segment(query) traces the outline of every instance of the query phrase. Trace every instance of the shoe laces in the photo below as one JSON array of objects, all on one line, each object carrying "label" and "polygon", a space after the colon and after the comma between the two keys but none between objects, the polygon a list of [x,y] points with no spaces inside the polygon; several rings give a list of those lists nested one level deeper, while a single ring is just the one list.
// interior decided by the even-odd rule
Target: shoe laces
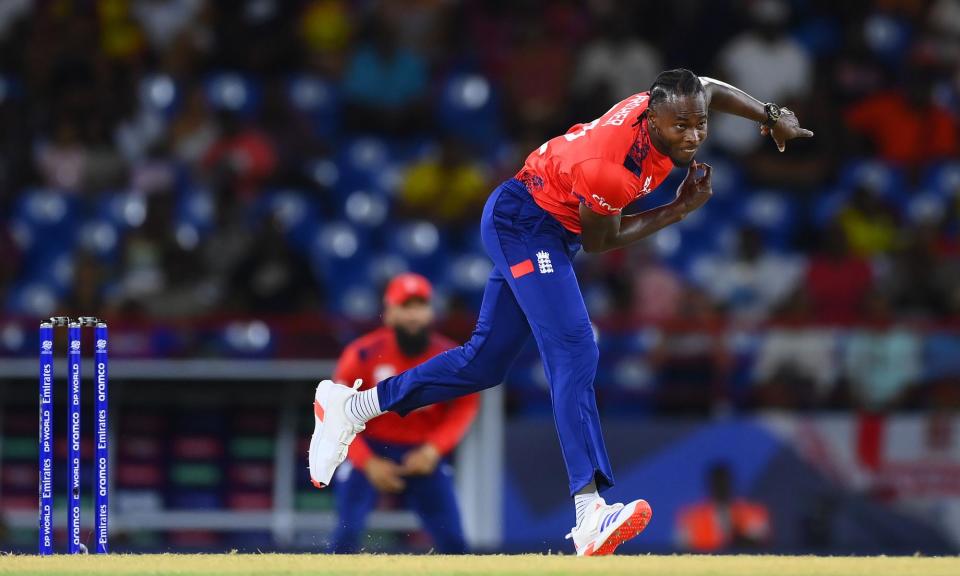
[{"label": "shoe laces", "polygon": [[[349,445],[353,440],[357,434],[365,430],[365,424],[354,424],[347,419],[351,427],[341,432],[339,439],[338,440],[341,445]],[[357,390],[362,386],[363,380],[360,378],[356,378],[352,386],[352,390]]]},{"label": "shoe laces", "polygon": [[[595,507],[593,511],[588,512],[584,517],[580,524],[576,525],[565,537],[565,539],[571,539],[574,533],[585,524],[589,516],[596,513],[597,510],[606,509],[608,514],[614,513],[625,506],[623,503],[606,504],[606,503],[601,497],[599,500],[599,506]],[[599,521],[595,524],[599,525]],[[597,515],[598,519],[601,516]]]},{"label": "shoe laces", "polygon": [[365,429],[365,424],[351,424],[349,428],[343,430],[339,436],[338,440],[341,445],[349,445],[354,439],[357,434]]}]

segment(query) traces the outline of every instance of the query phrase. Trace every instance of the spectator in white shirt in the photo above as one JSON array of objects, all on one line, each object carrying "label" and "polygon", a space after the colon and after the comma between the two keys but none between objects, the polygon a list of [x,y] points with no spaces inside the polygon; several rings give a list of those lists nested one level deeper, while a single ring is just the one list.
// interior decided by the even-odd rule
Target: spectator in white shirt
[{"label": "spectator in white shirt", "polygon": [[696,281],[737,320],[748,322],[757,322],[767,319],[774,308],[786,299],[798,286],[805,270],[805,263],[801,257],[780,255],[765,251],[760,232],[753,228],[745,228],[740,231],[737,253],[730,257],[720,257],[708,260],[696,272]]},{"label": "spectator in white shirt", "polygon": [[[812,68],[811,57],[803,47],[786,32],[791,10],[785,0],[758,0],[750,5],[750,16],[753,27],[730,41],[720,52],[717,64],[720,73],[720,77],[762,100],[776,102],[782,105],[805,96],[812,85]],[[762,141],[758,130],[744,130],[743,119],[727,115],[719,115],[711,121],[711,139],[718,145],[728,151],[739,154],[744,154],[753,151]]]},{"label": "spectator in white shirt", "polygon": [[586,45],[577,63],[574,90],[578,96],[586,98],[596,98],[604,102],[615,102],[648,88],[662,68],[660,54],[655,48],[639,39],[636,33],[631,30],[629,20],[621,17],[610,17],[600,28],[602,34]]}]

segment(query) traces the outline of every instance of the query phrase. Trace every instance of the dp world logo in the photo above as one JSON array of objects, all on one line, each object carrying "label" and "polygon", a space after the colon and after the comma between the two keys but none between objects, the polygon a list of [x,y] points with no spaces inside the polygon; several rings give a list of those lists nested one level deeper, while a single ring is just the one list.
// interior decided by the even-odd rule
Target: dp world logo
[{"label": "dp world logo", "polygon": [[70,347],[72,351],[78,351],[80,350],[81,342],[78,340],[74,340],[70,342]]},{"label": "dp world logo", "polygon": [[43,351],[51,351],[53,347],[53,344],[51,340],[43,340],[41,346]]},{"label": "dp world logo", "polygon": [[98,339],[96,342],[96,350],[99,351],[105,351],[106,349],[107,341],[104,339]]}]

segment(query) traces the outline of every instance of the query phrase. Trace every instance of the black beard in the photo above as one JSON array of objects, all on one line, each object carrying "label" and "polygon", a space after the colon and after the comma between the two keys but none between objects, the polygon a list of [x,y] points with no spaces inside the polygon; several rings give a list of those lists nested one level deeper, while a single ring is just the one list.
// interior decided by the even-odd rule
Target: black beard
[{"label": "black beard", "polygon": [[417,357],[424,353],[429,346],[430,334],[428,329],[422,329],[415,332],[410,332],[398,326],[394,328],[397,343],[400,350],[406,357]]}]

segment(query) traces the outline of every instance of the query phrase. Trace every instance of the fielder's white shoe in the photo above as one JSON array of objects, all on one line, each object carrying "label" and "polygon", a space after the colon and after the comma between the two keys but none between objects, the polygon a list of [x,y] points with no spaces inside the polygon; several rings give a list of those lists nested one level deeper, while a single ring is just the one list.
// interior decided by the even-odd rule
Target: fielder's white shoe
[{"label": "fielder's white shoe", "polygon": [[648,503],[640,498],[625,505],[620,503],[607,505],[602,498],[598,498],[579,525],[566,535],[567,540],[572,538],[578,556],[608,555],[613,553],[618,546],[641,533],[652,518],[652,511]]},{"label": "fielder's white shoe", "polygon": [[314,405],[315,427],[310,444],[308,458],[311,481],[318,489],[328,486],[335,470],[346,458],[349,446],[359,432],[366,427],[362,424],[354,424],[346,415],[346,401],[355,394],[363,381],[357,379],[352,388],[327,380],[321,381],[316,390]]}]

